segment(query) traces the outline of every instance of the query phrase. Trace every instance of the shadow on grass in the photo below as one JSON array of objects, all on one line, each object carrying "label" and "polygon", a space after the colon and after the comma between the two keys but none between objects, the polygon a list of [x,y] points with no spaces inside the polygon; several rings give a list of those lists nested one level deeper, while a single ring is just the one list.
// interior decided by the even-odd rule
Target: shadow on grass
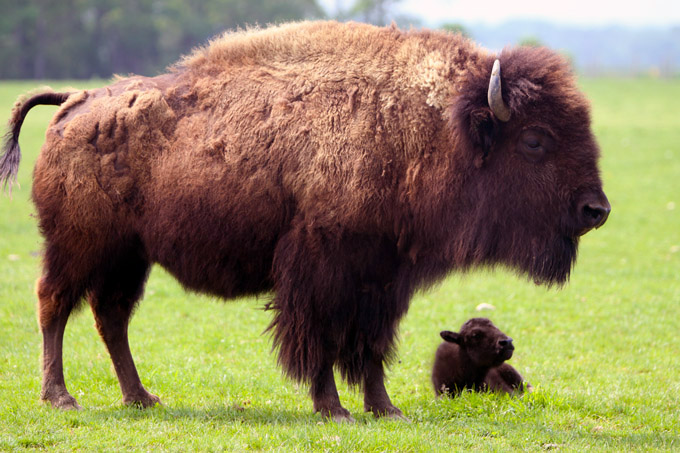
[{"label": "shadow on grass", "polygon": [[[320,414],[314,413],[307,409],[293,410],[282,409],[275,406],[268,407],[254,406],[243,407],[236,405],[215,405],[206,407],[174,406],[157,406],[152,408],[142,409],[124,406],[98,409],[97,408],[87,411],[95,419],[137,420],[170,421],[190,420],[199,423],[203,422],[212,424],[216,422],[228,424],[240,423],[250,425],[307,425],[331,423],[322,418]],[[352,415],[358,424],[365,424],[378,419],[369,413],[353,413]]]}]

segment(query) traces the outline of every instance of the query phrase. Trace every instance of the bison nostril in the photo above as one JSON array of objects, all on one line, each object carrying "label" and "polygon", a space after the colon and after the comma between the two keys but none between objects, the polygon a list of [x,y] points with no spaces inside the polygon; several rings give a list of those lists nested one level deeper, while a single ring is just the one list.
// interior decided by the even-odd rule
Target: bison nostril
[{"label": "bison nostril", "polygon": [[603,225],[606,221],[611,210],[611,208],[608,203],[605,205],[597,203],[590,203],[584,205],[582,212],[584,217],[585,222],[589,228],[598,228]]},{"label": "bison nostril", "polygon": [[499,340],[499,342],[498,342],[500,346],[505,348],[508,347],[512,347],[512,338],[507,338],[509,339]]}]

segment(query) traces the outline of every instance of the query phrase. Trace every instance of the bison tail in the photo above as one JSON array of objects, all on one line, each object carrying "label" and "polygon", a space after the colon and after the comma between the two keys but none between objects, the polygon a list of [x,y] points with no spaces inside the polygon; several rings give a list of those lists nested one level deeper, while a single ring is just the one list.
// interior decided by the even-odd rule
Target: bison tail
[{"label": "bison tail", "polygon": [[9,130],[6,135],[3,149],[3,153],[0,159],[0,184],[4,190],[9,189],[10,195],[13,184],[16,182],[21,153],[18,140],[21,127],[28,112],[31,108],[37,105],[61,105],[73,93],[65,92],[60,93],[54,92],[44,92],[25,99],[20,98],[15,105],[12,111],[8,125]]}]

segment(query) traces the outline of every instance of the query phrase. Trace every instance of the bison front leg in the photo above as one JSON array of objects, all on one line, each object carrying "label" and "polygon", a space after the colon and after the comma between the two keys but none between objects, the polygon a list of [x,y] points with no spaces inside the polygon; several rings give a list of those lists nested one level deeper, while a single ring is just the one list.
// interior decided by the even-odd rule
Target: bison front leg
[{"label": "bison front leg", "polygon": [[[337,319],[339,286],[343,281],[344,270],[342,264],[332,259],[336,252],[329,248],[331,243],[319,237],[319,230],[309,230],[305,221],[300,221],[277,244],[273,266],[274,271],[276,296],[268,308],[276,312],[274,318],[268,329],[272,331],[274,343],[278,350],[278,361],[288,376],[300,382],[310,383],[310,393],[315,411],[324,417],[339,422],[354,421],[349,412],[341,405],[334,377],[333,367],[337,360],[338,352],[337,340],[338,332],[345,329],[344,322]],[[332,274],[336,278],[327,278]]]},{"label": "bison front leg", "polygon": [[333,348],[328,346],[323,339],[323,332],[330,330],[324,327],[322,323],[315,319],[308,320],[302,319],[301,312],[295,304],[285,303],[290,300],[282,298],[283,291],[280,291],[271,308],[278,311],[270,327],[274,332],[274,342],[278,345],[279,353],[278,361],[284,368],[287,375],[299,381],[311,383],[310,393],[313,403],[314,411],[320,413],[324,418],[339,422],[354,422],[348,410],[342,407],[334,378],[333,367],[334,358],[337,354]]},{"label": "bison front leg", "polygon": [[374,357],[368,360],[365,365],[363,387],[364,385],[364,411],[371,412],[377,417],[387,417],[408,420],[398,408],[392,404],[385,387],[384,382],[384,374],[383,361]]},{"label": "bison front leg", "polygon": [[335,382],[332,365],[327,363],[318,375],[313,378],[310,393],[313,401],[314,411],[319,413],[325,418],[331,419],[336,422],[354,422],[353,418],[348,410],[342,407],[340,401]]}]

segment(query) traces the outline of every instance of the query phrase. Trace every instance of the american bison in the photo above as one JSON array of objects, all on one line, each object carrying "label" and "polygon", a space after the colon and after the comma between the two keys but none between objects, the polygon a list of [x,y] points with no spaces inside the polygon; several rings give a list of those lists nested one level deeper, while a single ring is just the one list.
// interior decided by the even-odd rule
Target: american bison
[{"label": "american bison", "polygon": [[439,334],[445,341],[440,344],[436,351],[432,374],[432,381],[436,395],[455,395],[466,389],[481,391],[493,391],[509,393],[521,393],[524,389],[523,378],[512,366],[504,362],[512,357],[514,350],[513,340],[503,333],[487,318],[473,318],[464,323],[459,332],[443,331]]},{"label": "american bison", "polygon": [[293,379],[309,384],[315,411],[337,420],[352,420],[341,405],[334,379],[335,368],[346,381],[363,389],[365,410],[380,416],[403,416],[391,402],[384,385],[384,366],[394,356],[397,327],[415,290],[438,281],[452,271],[503,264],[544,285],[561,284],[569,277],[580,236],[604,223],[610,210],[598,172],[598,147],[590,129],[589,104],[577,88],[565,58],[544,48],[509,48],[496,55],[453,33],[330,22],[304,22],[225,34],[178,62],[165,75],[123,77],[104,88],[64,93],[43,93],[17,104],[12,113],[6,150],[0,164],[0,183],[15,179],[19,157],[18,133],[25,114],[35,104],[61,104],[46,132],[46,140],[35,166],[32,193],[45,243],[43,273],[37,284],[39,323],[44,338],[42,398],[58,408],[79,407],[65,387],[62,368],[62,338],[69,314],[83,298],[88,301],[115,368],[125,402],[149,407],[160,400],[141,385],[126,338],[129,318],[142,293],[152,263],[160,263],[188,289],[227,298],[272,291],[270,329],[283,371]]}]

